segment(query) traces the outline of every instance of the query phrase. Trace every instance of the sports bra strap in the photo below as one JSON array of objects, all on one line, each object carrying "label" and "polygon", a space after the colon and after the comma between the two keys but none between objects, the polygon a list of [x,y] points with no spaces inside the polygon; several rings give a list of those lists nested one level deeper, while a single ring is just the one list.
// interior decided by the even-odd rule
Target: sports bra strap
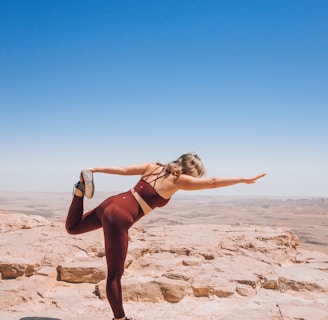
[{"label": "sports bra strap", "polygon": [[148,174],[144,176],[142,176],[143,179],[146,178],[150,177],[152,175],[156,175],[154,173],[158,168],[157,166],[155,169]]},{"label": "sports bra strap", "polygon": [[157,180],[165,176],[168,173],[164,172],[162,175],[162,173],[165,169],[165,167],[163,166],[161,171],[160,172],[156,174],[154,172],[159,168],[155,168],[152,172],[147,175],[142,177],[142,179],[146,181],[146,180],[145,179],[151,176],[156,176],[153,180],[149,181],[147,181],[150,184],[154,182],[153,187],[155,187]]}]

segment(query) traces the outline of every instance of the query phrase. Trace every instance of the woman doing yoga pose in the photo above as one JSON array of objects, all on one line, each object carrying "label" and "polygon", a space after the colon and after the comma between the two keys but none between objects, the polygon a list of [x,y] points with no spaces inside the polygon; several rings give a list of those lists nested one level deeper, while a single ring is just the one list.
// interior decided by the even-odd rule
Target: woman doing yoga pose
[{"label": "woman doing yoga pose", "polygon": [[[174,193],[180,190],[198,190],[225,187],[241,183],[251,184],[266,174],[262,174],[249,178],[228,178],[218,177],[202,178],[205,173],[204,166],[196,153],[188,153],[181,156],[176,160],[164,165],[160,163],[145,163],[119,167],[96,167],[81,171],[80,180],[75,186],[74,194],[66,222],[66,229],[69,234],[79,234],[94,230],[102,227],[104,234],[105,251],[107,263],[107,283],[106,288],[107,298],[114,314],[115,320],[122,319],[130,320],[125,315],[122,299],[121,280],[124,270],[124,264],[128,247],[128,230],[133,224],[156,207],[161,207],[167,204]],[[140,175],[141,177],[135,187],[128,191],[111,197],[105,200],[95,208],[85,213],[83,207],[84,194],[87,198],[92,198],[94,193],[93,173],[100,173],[124,175]]]}]

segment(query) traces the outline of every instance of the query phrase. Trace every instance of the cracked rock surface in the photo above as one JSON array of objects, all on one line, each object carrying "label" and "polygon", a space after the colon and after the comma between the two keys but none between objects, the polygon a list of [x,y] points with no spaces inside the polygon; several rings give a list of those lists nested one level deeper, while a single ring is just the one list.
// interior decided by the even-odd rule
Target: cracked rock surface
[{"label": "cracked rock surface", "polygon": [[[140,225],[130,228],[130,241],[125,273],[122,280],[126,312],[137,319],[196,319],[203,318],[219,320],[265,320],[294,320],[298,319],[313,320],[328,320],[328,256],[322,252],[300,249],[298,237],[288,228],[250,225],[238,226],[212,224],[178,224],[146,227]],[[1,241],[0,246],[0,319],[12,320],[35,319],[69,320],[110,319],[112,315],[106,298],[105,287],[106,267],[101,230],[81,235],[73,236],[66,234],[63,222],[49,220],[37,215],[15,214],[16,215],[0,214]]]}]

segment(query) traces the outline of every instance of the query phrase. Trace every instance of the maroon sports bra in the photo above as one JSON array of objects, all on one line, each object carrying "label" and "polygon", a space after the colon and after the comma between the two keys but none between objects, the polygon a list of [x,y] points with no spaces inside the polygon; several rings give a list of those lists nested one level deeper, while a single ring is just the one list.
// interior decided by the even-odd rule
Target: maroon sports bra
[{"label": "maroon sports bra", "polygon": [[[163,207],[169,202],[170,198],[168,199],[164,198],[158,194],[154,187],[158,179],[165,176],[168,173],[164,172],[165,170],[164,166],[162,170],[162,171],[155,175],[153,172],[141,178],[138,182],[134,188],[135,190],[149,206],[153,209],[157,207]],[[149,181],[150,182],[143,180],[146,178],[150,176],[156,176],[153,180]],[[152,186],[151,183],[155,183]],[[156,167],[156,169],[154,171],[158,169]]]}]

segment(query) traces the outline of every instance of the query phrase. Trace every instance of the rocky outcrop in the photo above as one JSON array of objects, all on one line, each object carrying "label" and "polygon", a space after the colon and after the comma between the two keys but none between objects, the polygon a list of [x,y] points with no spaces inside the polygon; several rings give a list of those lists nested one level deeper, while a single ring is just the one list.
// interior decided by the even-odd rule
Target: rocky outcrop
[{"label": "rocky outcrop", "polygon": [[[215,308],[202,310],[213,319],[289,319],[302,319],[321,320],[328,318],[328,311],[326,306],[328,287],[328,256],[322,253],[299,250],[297,238],[289,229],[251,226],[199,225],[177,225],[148,228],[136,227],[130,230],[129,253],[126,260],[126,270],[122,280],[124,299],[128,304],[141,303],[152,304],[167,303],[181,308],[187,300],[195,314],[185,313],[187,319],[197,319],[197,305],[202,308],[205,301],[214,301],[224,309],[218,317],[214,318]],[[0,273],[0,318],[11,320],[11,315],[28,311],[47,310],[47,316],[55,315],[64,319],[81,319],[91,311],[96,313],[105,310],[110,313],[106,298],[106,263],[101,230],[77,236],[67,235],[63,223],[47,221],[41,217],[15,214],[11,216],[1,214]],[[235,312],[243,306],[243,311],[237,318]],[[71,318],[66,315],[72,312],[79,313]],[[98,315],[96,319],[106,319],[105,315]],[[312,313],[319,308],[317,319]],[[147,319],[145,315],[139,318]]]},{"label": "rocky outcrop", "polygon": [[99,259],[94,260],[83,258],[85,259],[78,259],[74,261],[64,263],[64,264],[57,266],[57,276],[58,274],[57,280],[62,281],[73,283],[97,283],[106,278],[106,267],[104,262]]},{"label": "rocky outcrop", "polygon": [[[137,276],[139,277],[125,279],[123,282],[123,292],[124,300],[127,301],[159,302],[165,300],[171,303],[176,303],[181,301],[188,293],[188,286],[186,282],[179,280],[174,280],[163,277],[154,279],[154,278],[147,276]],[[106,280],[99,283],[96,287],[95,293],[102,299],[106,299]]]},{"label": "rocky outcrop", "polygon": [[10,257],[6,256],[1,257],[0,255],[0,270],[1,278],[4,279],[14,279],[21,276],[26,276],[28,277],[32,275],[38,273],[36,272],[40,269],[40,265],[39,263],[31,264],[27,261],[25,261],[22,259],[13,259],[9,256]]}]

